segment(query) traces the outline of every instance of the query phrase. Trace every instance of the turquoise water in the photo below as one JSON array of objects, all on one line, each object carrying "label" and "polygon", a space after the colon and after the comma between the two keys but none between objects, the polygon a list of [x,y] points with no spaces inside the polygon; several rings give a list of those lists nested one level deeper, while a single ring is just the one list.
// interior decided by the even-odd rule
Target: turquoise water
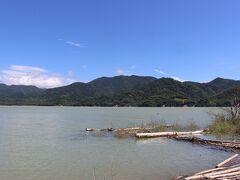
[{"label": "turquoise water", "polygon": [[164,121],[169,124],[177,122],[181,124],[184,124],[194,120],[200,127],[205,127],[210,123],[211,119],[209,112],[216,112],[217,108],[119,108],[77,107],[62,107],[0,106],[0,180],[89,180],[93,179],[100,180],[124,180],[122,179],[133,180],[145,179],[152,180],[166,180],[170,179],[174,176],[188,174],[213,167],[218,163],[231,155],[231,153],[214,149],[210,147],[195,145],[190,144],[192,143],[178,142],[163,138],[137,141],[133,138],[125,139],[117,139],[111,136],[92,136],[83,131],[87,127],[101,128],[112,127],[127,127],[145,123],[152,121]]}]

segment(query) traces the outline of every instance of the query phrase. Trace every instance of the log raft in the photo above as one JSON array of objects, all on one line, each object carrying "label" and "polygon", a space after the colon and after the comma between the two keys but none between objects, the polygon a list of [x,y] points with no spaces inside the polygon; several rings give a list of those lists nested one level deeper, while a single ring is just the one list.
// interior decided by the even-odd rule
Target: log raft
[{"label": "log raft", "polygon": [[216,168],[203,171],[195,174],[191,176],[180,176],[176,178],[173,179],[176,180],[239,180],[240,178],[240,158],[239,154],[236,154],[216,166]]}]

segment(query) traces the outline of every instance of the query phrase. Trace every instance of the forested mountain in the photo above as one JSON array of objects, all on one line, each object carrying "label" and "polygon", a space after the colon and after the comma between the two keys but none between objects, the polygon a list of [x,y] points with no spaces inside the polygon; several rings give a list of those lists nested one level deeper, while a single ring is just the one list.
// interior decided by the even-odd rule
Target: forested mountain
[{"label": "forested mountain", "polygon": [[26,96],[39,93],[43,92],[45,90],[36,87],[34,86],[15,85],[8,86],[4,84],[0,84],[0,97],[15,96]]},{"label": "forested mountain", "polygon": [[129,91],[135,88],[139,88],[143,87],[156,80],[156,78],[152,77],[137,76],[133,75],[134,76],[116,76],[111,78],[107,77],[105,77],[99,78],[88,83],[90,85],[91,85],[95,92],[95,95],[99,95],[100,96],[104,95],[108,96],[113,95],[117,93]]},{"label": "forested mountain", "polygon": [[186,105],[191,106],[224,106],[229,105],[234,96],[240,97],[240,81],[218,78],[208,83],[186,82],[180,82],[170,78],[163,78],[157,79],[153,77],[131,76],[117,76],[112,78],[106,77],[99,78],[88,83],[83,83],[77,82],[66,86],[49,89],[42,89],[32,86],[19,86],[15,85],[9,86],[0,83],[0,104],[5,105],[56,105],[79,106],[150,106],[148,107],[157,106],[182,106]]}]

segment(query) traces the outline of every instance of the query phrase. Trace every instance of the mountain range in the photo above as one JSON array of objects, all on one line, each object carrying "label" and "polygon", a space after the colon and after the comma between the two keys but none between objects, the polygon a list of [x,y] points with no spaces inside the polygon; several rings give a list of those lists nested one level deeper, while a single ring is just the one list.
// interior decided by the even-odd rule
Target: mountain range
[{"label": "mountain range", "polygon": [[57,106],[61,105],[66,106],[142,106],[146,107],[169,106],[229,106],[233,98],[236,96],[240,98],[240,81],[220,78],[217,78],[207,83],[189,82],[191,81],[182,82],[169,78],[162,78],[158,79],[154,77],[138,76],[131,76],[102,77],[87,83],[77,82],[66,86],[48,89],[41,89],[34,86],[12,85],[9,86],[4,84],[0,84],[0,105],[20,105]]}]

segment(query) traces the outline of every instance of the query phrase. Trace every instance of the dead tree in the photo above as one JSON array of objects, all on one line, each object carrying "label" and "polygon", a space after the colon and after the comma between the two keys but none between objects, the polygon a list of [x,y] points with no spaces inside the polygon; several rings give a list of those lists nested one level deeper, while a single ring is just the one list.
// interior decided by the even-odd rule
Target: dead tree
[{"label": "dead tree", "polygon": [[226,112],[228,117],[230,118],[228,119],[240,119],[240,98],[239,98],[236,96],[235,96],[231,103],[231,106],[228,108],[224,108],[225,112]]}]

